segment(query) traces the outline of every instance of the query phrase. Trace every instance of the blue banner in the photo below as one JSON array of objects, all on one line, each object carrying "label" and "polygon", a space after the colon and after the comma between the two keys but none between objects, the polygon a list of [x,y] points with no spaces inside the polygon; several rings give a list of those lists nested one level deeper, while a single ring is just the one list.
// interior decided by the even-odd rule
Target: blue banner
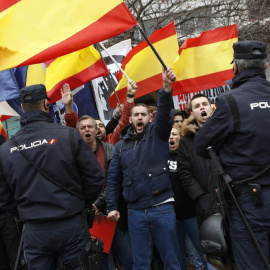
[{"label": "blue banner", "polygon": [[[73,92],[73,108],[76,113],[77,113],[79,118],[84,115],[89,115],[94,118],[99,118],[96,105],[92,91],[92,88],[89,82],[82,87],[77,88]],[[50,114],[54,119],[55,123],[63,125],[65,125],[64,117],[65,109],[63,102],[61,100],[54,103],[50,104],[49,109],[50,107]]]}]

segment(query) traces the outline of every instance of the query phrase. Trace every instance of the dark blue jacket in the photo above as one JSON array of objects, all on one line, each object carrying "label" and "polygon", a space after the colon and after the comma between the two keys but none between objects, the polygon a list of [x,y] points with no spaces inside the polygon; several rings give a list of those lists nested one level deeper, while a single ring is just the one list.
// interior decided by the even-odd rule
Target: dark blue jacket
[{"label": "dark blue jacket", "polygon": [[172,125],[172,119],[170,115],[170,110],[172,99],[172,94],[161,90],[159,92],[159,101],[156,118],[155,122],[150,124],[145,130],[143,138],[139,140],[135,140],[128,134],[120,141],[116,144],[113,156],[108,173],[107,180],[107,207],[108,211],[120,209],[118,205],[121,186],[123,189],[123,196],[128,203],[128,208],[133,209],[141,209],[149,207],[164,201],[173,196],[168,170],[167,164],[169,152],[168,141]]},{"label": "dark blue jacket", "polygon": [[[21,119],[21,129],[16,133],[15,138],[20,148],[47,174],[53,179],[70,190],[77,193],[83,197],[83,200],[69,193],[53,183],[36,170],[17,149],[10,139],[1,147],[0,152],[2,159],[2,171],[0,168],[0,208],[7,212],[16,210],[16,203],[21,218],[26,220],[59,219],[75,215],[81,211],[85,205],[85,200],[92,202],[99,195],[104,179],[104,174],[89,146],[83,140],[77,130],[70,131],[72,128],[62,126],[54,124],[48,113],[40,111],[32,111],[24,114]],[[72,151],[71,142],[72,133],[74,137],[74,151]]]},{"label": "dark blue jacket", "polygon": [[[233,79],[233,90],[222,94],[216,100],[216,110],[213,115],[206,122],[195,137],[195,147],[198,154],[207,156],[206,148],[211,145],[219,154],[220,160],[227,172],[233,180],[242,180],[254,176],[263,169],[270,163],[270,150],[269,146],[270,138],[270,82],[266,81],[265,71],[256,69],[258,70],[246,70],[236,75]],[[270,185],[270,170],[255,181],[265,185]],[[233,103],[237,106],[229,105]]]}]

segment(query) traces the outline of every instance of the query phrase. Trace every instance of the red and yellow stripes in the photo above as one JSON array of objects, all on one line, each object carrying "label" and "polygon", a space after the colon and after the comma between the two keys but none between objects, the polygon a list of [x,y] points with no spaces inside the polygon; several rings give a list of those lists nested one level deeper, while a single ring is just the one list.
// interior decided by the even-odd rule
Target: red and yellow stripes
[{"label": "red and yellow stripes", "polygon": [[[135,95],[135,98],[145,95],[161,88],[162,86],[162,68],[159,61],[145,40],[130,51],[124,59],[122,65],[122,67],[130,78],[137,83],[138,89]],[[178,49],[179,49],[174,22],[154,32],[149,38],[151,42],[162,59],[167,66],[172,66],[178,55]],[[117,94],[121,103],[125,101],[127,90],[127,81],[120,71],[118,74],[119,83],[116,89]],[[117,103],[114,93],[109,100],[111,107],[115,107]]]},{"label": "red and yellow stripes", "polygon": [[57,140],[58,139],[52,139],[48,141],[48,144],[55,144]]},{"label": "red and yellow stripes", "polygon": [[177,76],[176,82],[173,84],[174,94],[180,94],[204,90],[224,85],[226,80],[230,80],[233,76],[232,65],[230,64],[233,58],[233,43],[237,42],[237,25],[232,25],[204,32],[198,38],[189,39],[185,41],[179,50],[179,56],[173,66],[173,69]]},{"label": "red and yellow stripes", "polygon": [[86,47],[119,34],[136,25],[136,21],[122,0],[55,0],[29,0],[17,1],[13,0],[8,4],[1,4],[0,23],[0,70],[8,69],[12,67],[44,62]]},{"label": "red and yellow stripes", "polygon": [[106,66],[103,62],[101,57],[98,51],[92,46],[80,50],[67,55],[62,56],[54,60],[46,62],[46,88],[49,96],[53,102],[61,99],[61,95],[60,90],[63,86],[64,83],[68,83],[71,89],[74,89],[97,77],[104,76],[108,74],[108,70]]},{"label": "red and yellow stripes", "polygon": [[2,120],[3,121],[9,118],[10,117],[5,117],[2,115],[0,115],[0,134],[4,136],[5,136],[6,139],[8,139],[6,132],[2,124]]}]

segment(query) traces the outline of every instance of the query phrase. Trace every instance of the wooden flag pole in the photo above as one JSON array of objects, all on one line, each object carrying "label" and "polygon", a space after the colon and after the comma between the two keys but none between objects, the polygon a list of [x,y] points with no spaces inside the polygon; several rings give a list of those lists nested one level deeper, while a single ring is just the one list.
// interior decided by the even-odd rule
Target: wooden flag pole
[{"label": "wooden flag pole", "polygon": [[164,68],[166,71],[167,69],[167,67],[154,47],[153,45],[144,32],[142,28],[138,23],[137,25],[139,30],[149,45],[157,57],[160,62]]}]

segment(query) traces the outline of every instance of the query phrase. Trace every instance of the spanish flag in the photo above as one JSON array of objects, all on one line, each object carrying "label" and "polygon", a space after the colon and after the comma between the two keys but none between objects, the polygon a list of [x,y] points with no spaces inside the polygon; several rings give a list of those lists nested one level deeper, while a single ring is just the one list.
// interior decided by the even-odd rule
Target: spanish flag
[{"label": "spanish flag", "polygon": [[236,23],[233,25],[202,32],[199,37],[186,40],[179,49],[179,56],[172,68],[177,77],[176,81],[173,85],[174,95],[200,91],[224,85],[226,80],[230,80],[234,76],[233,74],[231,62],[233,58],[233,43],[238,42],[237,29]]},{"label": "spanish flag", "polygon": [[8,139],[6,132],[2,124],[2,120],[3,121],[11,117],[6,117],[2,115],[0,115],[0,134],[4,136],[5,136],[6,139]]},{"label": "spanish flag", "polygon": [[[145,95],[161,88],[163,84],[162,77],[162,66],[158,59],[146,41],[143,41],[131,50],[124,59],[122,63],[122,68],[131,79],[136,82],[138,89],[134,97],[137,98]],[[178,52],[179,48],[176,33],[174,22],[171,22],[170,24],[154,32],[149,38],[149,39],[164,62],[168,66],[172,66],[172,65],[178,56]],[[119,84],[116,89],[117,94],[121,103],[125,101],[127,90],[127,80],[119,70],[118,75]],[[114,93],[109,100],[111,108],[116,107],[117,101]]]},{"label": "spanish flag", "polygon": [[133,27],[137,22],[128,9],[122,0],[9,0],[5,1],[1,0],[0,5],[0,70],[9,69],[18,66],[22,66],[44,62],[86,47],[117,35]]},{"label": "spanish flag", "polygon": [[61,95],[60,90],[63,86],[64,83],[69,83],[71,90],[84,84],[89,81],[98,77],[104,76],[108,74],[108,70],[106,66],[103,62],[101,57],[98,51],[92,46],[80,50],[67,55],[62,56],[54,60],[46,62],[46,86],[48,97],[54,102],[61,99]]}]

